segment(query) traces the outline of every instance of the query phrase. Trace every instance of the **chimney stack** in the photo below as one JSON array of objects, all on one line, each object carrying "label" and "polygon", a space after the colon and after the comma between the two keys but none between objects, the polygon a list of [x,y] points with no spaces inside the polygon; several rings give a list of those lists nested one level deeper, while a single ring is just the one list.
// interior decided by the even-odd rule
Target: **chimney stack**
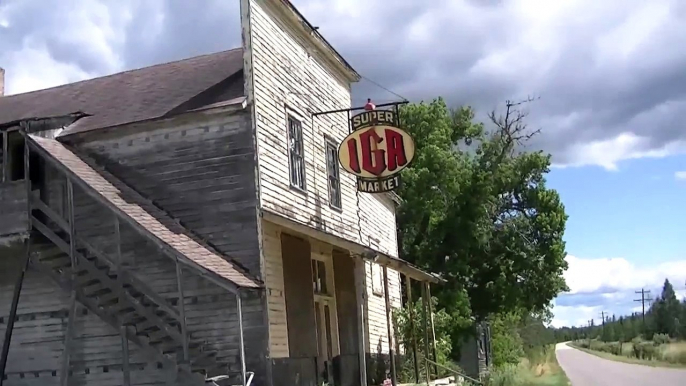
[{"label": "chimney stack", "polygon": [[0,97],[4,96],[5,86],[4,88],[5,82],[5,71],[1,66],[0,68]]}]

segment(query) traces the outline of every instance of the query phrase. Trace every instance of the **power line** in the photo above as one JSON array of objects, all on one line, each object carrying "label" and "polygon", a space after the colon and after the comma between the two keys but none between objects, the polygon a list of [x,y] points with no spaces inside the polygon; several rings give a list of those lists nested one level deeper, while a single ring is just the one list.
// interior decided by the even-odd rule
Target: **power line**
[{"label": "power line", "polygon": [[400,98],[404,101],[407,101],[408,99],[391,90],[376,82],[362,75],[360,75],[361,78],[366,80],[380,88]]}]

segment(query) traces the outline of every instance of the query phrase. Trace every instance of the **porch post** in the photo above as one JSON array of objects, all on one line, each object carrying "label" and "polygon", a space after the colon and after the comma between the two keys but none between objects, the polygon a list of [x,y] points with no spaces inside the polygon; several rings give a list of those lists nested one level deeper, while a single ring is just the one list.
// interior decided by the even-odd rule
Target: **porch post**
[{"label": "porch post", "polygon": [[237,313],[239,328],[239,351],[241,370],[241,385],[246,386],[246,366],[245,357],[244,334],[243,326],[242,309],[242,301],[241,296],[239,291],[236,294]]},{"label": "porch post", "polygon": [[430,381],[429,358],[429,337],[428,328],[427,305],[427,300],[426,287],[423,282],[421,286],[422,304],[422,318],[424,334],[424,362],[426,381],[427,385],[429,385]]},{"label": "porch post", "polygon": [[[435,363],[437,362],[436,345],[436,340],[434,323],[433,308],[431,297],[430,284],[429,282],[425,282],[428,301],[428,307],[429,319],[432,341],[432,348],[433,360]],[[437,377],[438,375],[438,367],[434,363],[434,371]]]},{"label": "porch post", "polygon": [[414,366],[415,379],[415,383],[419,384],[419,367],[417,353],[417,341],[415,331],[413,301],[411,285],[411,279],[409,275],[405,275],[406,279],[406,283],[407,303],[409,320],[411,333],[412,347],[413,362]]},{"label": "porch post", "polygon": [[67,192],[69,224],[69,245],[70,249],[69,253],[71,261],[71,282],[72,286],[70,302],[69,319],[65,336],[64,351],[62,361],[62,368],[60,376],[60,385],[65,386],[68,384],[71,349],[76,319],[76,292],[75,288],[76,284],[77,260],[76,256],[75,217],[74,194],[73,185],[70,179],[67,179]]},{"label": "porch post", "polygon": [[367,386],[366,359],[366,351],[365,308],[366,296],[365,298],[366,288],[366,261],[360,258],[356,260],[356,272],[355,276],[357,301],[358,305],[358,336],[360,377],[360,386]]},{"label": "porch post", "polygon": [[392,385],[395,386],[397,385],[397,379],[394,348],[393,342],[394,336],[393,331],[391,325],[391,315],[392,311],[391,306],[389,292],[387,269],[387,266],[383,266],[384,292],[385,303],[388,340],[389,357],[390,361],[391,377]]}]

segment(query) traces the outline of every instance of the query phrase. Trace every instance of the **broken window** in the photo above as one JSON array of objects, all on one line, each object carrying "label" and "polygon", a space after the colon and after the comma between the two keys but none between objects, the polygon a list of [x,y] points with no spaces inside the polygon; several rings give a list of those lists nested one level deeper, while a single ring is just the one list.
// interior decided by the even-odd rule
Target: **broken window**
[{"label": "broken window", "polygon": [[301,190],[306,190],[305,177],[305,171],[304,148],[302,128],[302,123],[289,114],[288,119],[288,129],[289,151],[290,177],[291,186]]},{"label": "broken window", "polygon": [[326,140],[326,157],[328,181],[329,203],[331,207],[338,209],[342,209],[342,202],[340,184],[340,179],[337,148],[336,144],[329,140]]}]

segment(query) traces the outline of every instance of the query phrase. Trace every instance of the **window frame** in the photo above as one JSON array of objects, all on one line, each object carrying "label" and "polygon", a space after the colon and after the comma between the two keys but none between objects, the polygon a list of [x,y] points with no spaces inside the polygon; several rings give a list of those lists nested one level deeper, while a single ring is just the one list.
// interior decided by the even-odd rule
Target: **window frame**
[{"label": "window frame", "polygon": [[378,296],[383,296],[384,294],[383,267],[379,264],[371,262],[371,270],[372,290],[372,294]]},{"label": "window frame", "polygon": [[[338,145],[335,140],[327,136],[325,138],[325,158],[327,174],[327,185],[329,206],[333,209],[340,211],[342,211],[342,198],[341,183],[340,168],[338,162]],[[334,178],[337,184],[337,191],[336,197],[333,197],[332,186],[332,178]],[[330,163],[329,156],[330,154],[333,158]],[[338,200],[337,205],[334,201],[334,198]],[[334,170],[329,167],[333,164]],[[331,149],[332,153],[330,153]]]},{"label": "window frame", "polygon": [[[306,163],[303,130],[303,121],[290,111],[287,111],[286,123],[287,135],[287,151],[289,167],[289,187],[302,193],[307,193]],[[299,142],[296,143],[296,147],[298,147],[299,153],[295,153],[293,147],[291,146],[292,136],[291,130],[292,128],[292,123],[297,123],[297,127],[299,132]],[[301,177],[301,186],[294,181],[294,176],[296,164],[294,161],[294,156],[299,157],[302,166]]]}]

